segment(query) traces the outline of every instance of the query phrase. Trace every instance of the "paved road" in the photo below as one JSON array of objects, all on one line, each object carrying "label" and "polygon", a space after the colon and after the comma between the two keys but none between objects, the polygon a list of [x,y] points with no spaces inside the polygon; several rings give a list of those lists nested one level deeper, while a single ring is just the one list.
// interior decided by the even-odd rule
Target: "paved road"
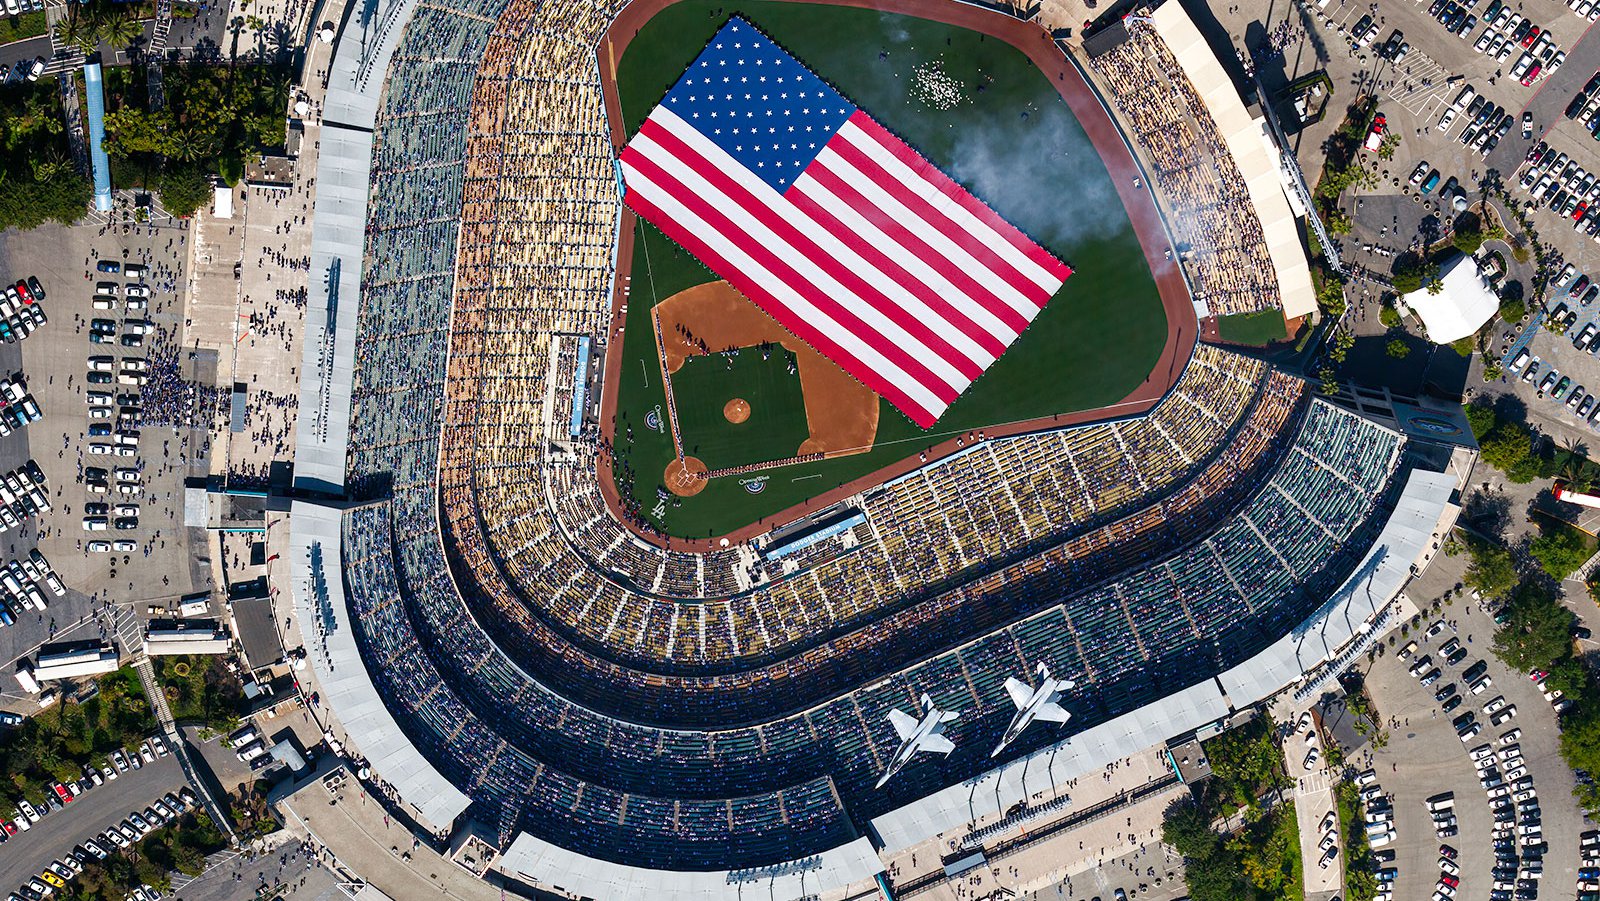
[{"label": "paved road", "polygon": [[340,888],[338,878],[315,859],[302,842],[293,841],[264,854],[251,855],[231,852],[214,856],[208,862],[208,870],[196,880],[176,879],[170,897],[177,901],[245,901],[280,888],[284,897],[312,901],[342,900],[348,897]]},{"label": "paved road", "polygon": [[48,60],[52,56],[53,50],[48,36],[39,36],[0,46],[0,65],[11,67],[19,60],[32,60],[43,55]]},{"label": "paved road", "polygon": [[136,809],[141,810],[154,800],[184,784],[183,776],[174,758],[169,755],[90,791],[59,811],[50,813],[30,830],[16,834],[0,848],[0,891],[10,891],[41,871],[45,864],[62,856],[77,844],[121,820]]}]

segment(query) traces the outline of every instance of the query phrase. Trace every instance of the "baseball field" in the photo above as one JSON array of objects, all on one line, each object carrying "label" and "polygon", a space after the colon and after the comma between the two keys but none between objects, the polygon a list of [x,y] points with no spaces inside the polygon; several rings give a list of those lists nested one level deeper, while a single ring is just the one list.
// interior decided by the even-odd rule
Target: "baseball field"
[{"label": "baseball field", "polygon": [[[756,2],[727,7],[701,0],[686,0],[663,9],[642,27],[615,65],[623,119],[632,133],[729,15],[743,15],[870,114],[1075,270],[1072,276],[1010,349],[928,430],[920,429],[887,403],[868,394],[866,414],[834,370],[829,391],[818,390],[821,368],[804,360],[806,347],[726,352],[726,314],[685,312],[685,292],[718,283],[716,274],[649,224],[639,220],[632,231],[631,282],[616,391],[616,470],[618,487],[639,515],[667,534],[684,538],[710,538],[762,521],[797,504],[966,432],[1115,405],[1151,378],[1168,336],[1167,318],[1143,251],[1104,165],[1051,80],[1006,42],[955,26],[867,9],[802,3]],[[686,452],[711,471],[748,468],[708,479],[696,493],[663,491],[666,466],[676,458],[672,423]],[[775,454],[804,457],[772,468]],[[753,328],[766,341],[776,324]]]}]

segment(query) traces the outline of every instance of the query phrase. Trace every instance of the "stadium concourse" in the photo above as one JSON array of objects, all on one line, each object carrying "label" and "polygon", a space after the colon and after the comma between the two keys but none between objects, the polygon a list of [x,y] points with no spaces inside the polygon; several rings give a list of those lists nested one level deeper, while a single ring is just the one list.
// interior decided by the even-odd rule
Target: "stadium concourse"
[{"label": "stadium concourse", "polygon": [[[987,439],[838,502],[820,530],[777,530],[707,552],[667,551],[639,539],[609,513],[594,479],[600,442],[583,400],[588,348],[606,352],[620,202],[595,53],[622,7],[509,0],[391,0],[345,29],[330,78],[312,261],[327,278],[312,292],[295,475],[304,494],[291,511],[292,598],[325,704],[384,788],[430,842],[480,832],[502,852],[496,868],[509,880],[594,897],[844,897],[895,885],[890,865],[931,842],[967,853],[1074,813],[1063,792],[1074,780],[1278,694],[1380,622],[1445,519],[1460,476],[1398,430],[1313,397],[1302,380],[1227,350],[1200,344],[1180,362],[1174,385],[1144,416]],[[900,744],[887,713],[916,710],[921,695],[959,716],[944,729],[954,752],[916,758],[881,789],[874,787]],[[1072,682],[1066,727],[1038,722],[990,757],[1016,713],[1004,680],[1032,680],[1039,665]],[[986,9],[906,1],[893,8],[1033,40],[1037,29]],[[944,878],[925,855],[917,886]]]}]

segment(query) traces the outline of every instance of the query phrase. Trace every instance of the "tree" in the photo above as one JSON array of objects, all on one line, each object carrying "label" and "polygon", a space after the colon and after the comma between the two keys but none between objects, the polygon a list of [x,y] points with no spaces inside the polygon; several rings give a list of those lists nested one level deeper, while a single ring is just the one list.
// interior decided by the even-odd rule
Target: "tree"
[{"label": "tree", "polygon": [[[1600,714],[1589,710],[1575,717],[1569,717],[1563,726],[1560,742],[1562,756],[1574,771],[1591,774],[1600,773]],[[1592,780],[1579,781],[1574,793],[1580,804],[1591,817],[1600,815],[1600,783]]]},{"label": "tree", "polygon": [[100,42],[117,49],[127,48],[143,33],[143,26],[132,11],[120,5],[103,6],[94,17],[93,26]]},{"label": "tree", "polygon": [[1519,298],[1504,300],[1499,309],[1499,315],[1507,324],[1514,324],[1520,321],[1526,314],[1526,304]]},{"label": "tree", "polygon": [[1486,403],[1473,402],[1464,406],[1464,413],[1472,429],[1475,439],[1481,440],[1497,425],[1497,419],[1492,407]]},{"label": "tree", "polygon": [[1326,315],[1337,318],[1343,315],[1347,309],[1347,303],[1344,293],[1344,283],[1337,278],[1329,277],[1323,283],[1318,292],[1318,302]]},{"label": "tree", "polygon": [[180,217],[187,217],[192,215],[211,199],[213,194],[211,181],[199,170],[194,168],[186,168],[162,174],[159,190],[161,204],[170,214]]},{"label": "tree", "polygon": [[1493,647],[1494,653],[1515,671],[1528,672],[1534,669],[1547,669],[1556,661],[1571,652],[1572,614],[1555,599],[1546,588],[1525,581],[1513,593],[1504,610],[1506,621],[1496,632]]},{"label": "tree", "polygon": [[1397,359],[1404,359],[1410,354],[1410,348],[1405,341],[1398,339],[1393,339],[1388,342],[1386,352],[1389,357]]},{"label": "tree", "polygon": [[1476,349],[1476,342],[1474,336],[1468,336],[1459,339],[1451,343],[1452,349],[1460,356],[1464,358],[1470,358]]},{"label": "tree", "polygon": [[1516,586],[1517,573],[1512,555],[1509,550],[1496,544],[1469,539],[1468,549],[1472,559],[1464,578],[1465,583],[1487,598],[1498,599],[1504,596]]},{"label": "tree", "polygon": [[1162,840],[1185,858],[1198,859],[1208,858],[1218,849],[1221,839],[1211,828],[1214,812],[1193,796],[1186,796],[1172,803],[1165,812],[1162,829]]},{"label": "tree", "polygon": [[1580,567],[1593,554],[1576,530],[1559,525],[1530,542],[1529,552],[1552,578],[1562,580]]},{"label": "tree", "polygon": [[1457,225],[1451,242],[1455,248],[1465,254],[1470,255],[1476,253],[1482,246],[1484,239],[1479,220],[1474,216],[1463,216]]},{"label": "tree", "polygon": [[1523,482],[1532,480],[1533,474],[1527,472],[1527,466],[1532,454],[1531,446],[1532,434],[1526,425],[1516,422],[1502,422],[1480,440],[1481,457],[1486,462],[1505,473],[1515,481],[1517,476],[1527,475]]},{"label": "tree", "polygon": [[1398,310],[1393,306],[1389,304],[1385,304],[1380,307],[1380,312],[1379,316],[1381,324],[1388,328],[1398,328],[1403,324]]}]

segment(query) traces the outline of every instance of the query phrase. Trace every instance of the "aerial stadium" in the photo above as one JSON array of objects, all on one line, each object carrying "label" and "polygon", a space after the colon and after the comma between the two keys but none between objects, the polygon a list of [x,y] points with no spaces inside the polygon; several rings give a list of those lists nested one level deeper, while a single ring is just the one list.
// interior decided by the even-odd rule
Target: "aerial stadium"
[{"label": "aerial stadium", "polygon": [[[1271,139],[1175,1],[1112,23],[1092,41],[1071,44],[1011,10],[950,2],[536,4],[530,0],[398,0],[357,9],[341,29],[321,125],[312,288],[290,525],[294,604],[324,702],[371,773],[429,841],[479,836],[507,882],[579,897],[902,897],[1048,840],[1081,816],[1067,788],[1138,751],[1169,746],[1278,696],[1316,691],[1397,620],[1405,584],[1434,554],[1475,455],[1448,413],[1354,390],[1334,399],[1257,357],[1200,339],[1217,316],[1275,310],[1294,322],[1315,310],[1305,252]],[[789,115],[758,98],[691,97],[700,64],[749,77],[780,70],[829,103],[794,107],[826,146],[752,157],[740,140],[686,125],[698,115]],[[853,156],[879,175],[870,188],[826,165]],[[1141,792],[1182,787],[1177,763]],[[862,151],[834,143],[860,132],[878,143]]]}]

